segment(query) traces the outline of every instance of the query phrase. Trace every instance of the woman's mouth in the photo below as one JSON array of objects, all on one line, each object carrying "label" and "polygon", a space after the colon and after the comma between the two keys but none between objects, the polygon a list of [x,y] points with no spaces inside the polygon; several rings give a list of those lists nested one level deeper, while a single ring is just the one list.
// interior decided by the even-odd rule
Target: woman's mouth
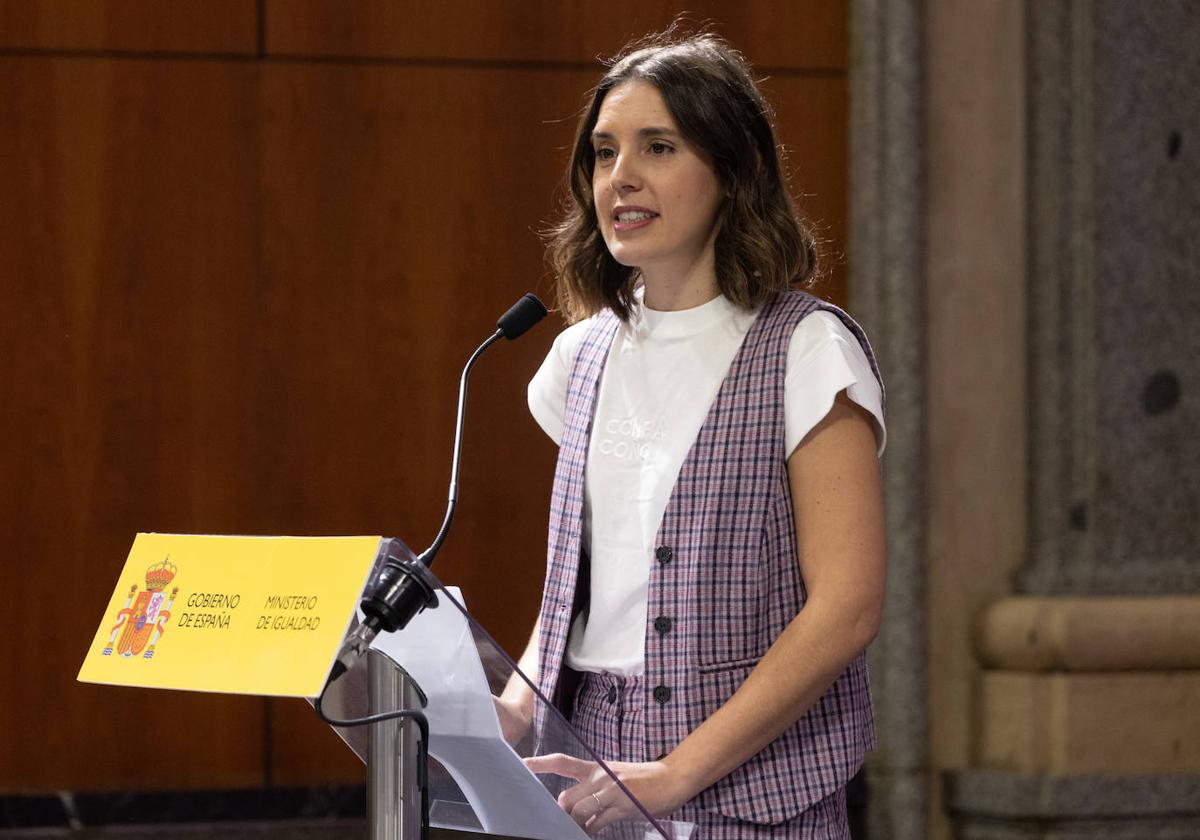
[{"label": "woman's mouth", "polygon": [[643,209],[622,209],[614,213],[614,229],[618,231],[628,231],[638,229],[646,226],[659,215]]}]

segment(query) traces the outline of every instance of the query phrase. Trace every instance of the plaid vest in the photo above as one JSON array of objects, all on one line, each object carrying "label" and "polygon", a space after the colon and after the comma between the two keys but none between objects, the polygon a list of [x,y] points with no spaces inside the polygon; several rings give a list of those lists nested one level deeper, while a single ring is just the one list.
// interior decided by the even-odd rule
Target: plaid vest
[{"label": "plaid vest", "polygon": [[[843,311],[804,292],[789,290],[765,305],[749,330],[682,465],[659,528],[649,582],[644,681],[645,761],[665,755],[730,697],[781,632],[805,605],[806,593],[799,566],[793,509],[785,458],[784,386],[788,344],[801,318],[819,308],[836,314],[858,339],[878,379],[878,368],[863,330]],[[792,817],[847,783],[875,742],[865,656],[861,653],[812,708],[780,737],[727,776],[697,796],[696,804],[737,819],[774,823]],[[571,621],[586,596],[586,574],[581,574],[581,534],[586,460],[599,381],[620,321],[607,309],[595,317],[575,356],[569,380],[562,437],[552,492],[547,565],[539,635],[540,691],[562,708],[570,701],[560,676]],[[534,723],[541,732],[542,715]]]}]

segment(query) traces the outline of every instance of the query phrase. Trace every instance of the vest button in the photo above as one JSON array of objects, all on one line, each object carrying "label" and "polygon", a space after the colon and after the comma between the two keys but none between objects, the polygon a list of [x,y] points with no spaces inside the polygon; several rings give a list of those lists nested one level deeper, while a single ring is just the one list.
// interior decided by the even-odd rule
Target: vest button
[{"label": "vest button", "polygon": [[673,550],[668,546],[663,545],[658,547],[655,552],[655,557],[660,563],[665,564],[671,561],[673,557]]},{"label": "vest button", "polygon": [[654,700],[660,704],[664,704],[669,701],[671,694],[671,689],[664,685],[660,685],[654,688],[653,693]]},{"label": "vest button", "polygon": [[653,625],[656,631],[661,634],[665,634],[671,630],[673,623],[671,618],[664,616],[659,616],[654,620]]}]

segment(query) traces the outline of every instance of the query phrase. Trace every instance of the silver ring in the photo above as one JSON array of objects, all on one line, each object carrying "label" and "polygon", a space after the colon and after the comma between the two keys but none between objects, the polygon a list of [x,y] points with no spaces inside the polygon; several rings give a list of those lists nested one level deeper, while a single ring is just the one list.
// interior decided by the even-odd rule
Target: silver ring
[{"label": "silver ring", "polygon": [[597,793],[593,792],[591,795],[595,802],[598,808],[597,814],[605,810],[605,807],[598,797]]}]

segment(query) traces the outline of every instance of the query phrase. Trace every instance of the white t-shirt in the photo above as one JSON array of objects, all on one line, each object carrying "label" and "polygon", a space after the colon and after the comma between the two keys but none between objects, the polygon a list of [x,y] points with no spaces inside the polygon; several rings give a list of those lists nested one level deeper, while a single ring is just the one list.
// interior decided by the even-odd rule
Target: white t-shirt
[{"label": "white t-shirt", "polygon": [[[590,607],[572,624],[565,663],[577,670],[640,676],[643,670],[648,581],[657,532],[679,472],[737,352],[756,316],[719,296],[706,304],[684,311],[660,312],[638,305],[629,323],[618,326],[601,379],[586,468],[582,538],[591,558]],[[801,320],[789,343],[785,388],[785,442],[788,455],[827,413],[841,390],[875,417],[878,452],[882,456],[885,440],[880,387],[857,340],[835,314],[817,310]],[[532,415],[557,445],[561,443],[568,380],[576,350],[590,325],[589,319],[562,331],[527,389]]]}]

